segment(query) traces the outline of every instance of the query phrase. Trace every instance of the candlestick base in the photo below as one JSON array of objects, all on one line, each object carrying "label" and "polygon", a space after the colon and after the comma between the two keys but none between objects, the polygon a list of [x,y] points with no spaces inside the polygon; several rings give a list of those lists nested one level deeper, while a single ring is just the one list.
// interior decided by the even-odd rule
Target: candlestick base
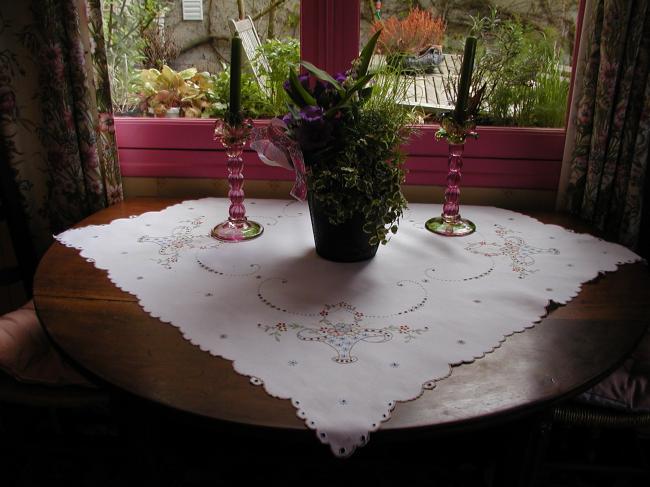
[{"label": "candlestick base", "polygon": [[432,218],[425,223],[425,228],[434,233],[446,236],[464,236],[473,233],[476,229],[476,225],[469,220],[460,218],[459,214],[456,218],[445,218],[443,214],[440,217]]},{"label": "candlestick base", "polygon": [[211,232],[212,237],[221,241],[228,242],[237,242],[254,239],[261,235],[264,230],[262,225],[256,222],[249,220],[245,217],[241,219],[236,219],[230,218],[214,227]]}]

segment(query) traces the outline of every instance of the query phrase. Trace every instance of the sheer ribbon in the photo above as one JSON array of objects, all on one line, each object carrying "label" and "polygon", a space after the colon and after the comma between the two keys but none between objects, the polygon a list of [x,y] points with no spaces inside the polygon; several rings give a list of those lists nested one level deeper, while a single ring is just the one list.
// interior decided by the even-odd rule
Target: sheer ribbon
[{"label": "sheer ribbon", "polygon": [[280,166],[295,172],[295,183],[289,194],[298,200],[304,201],[307,193],[306,176],[306,171],[303,156],[299,146],[297,142],[293,140],[286,134],[287,130],[286,124],[282,121],[278,119],[273,119],[266,127],[256,128],[253,131],[250,147],[256,151],[260,159],[266,164],[272,166]]}]

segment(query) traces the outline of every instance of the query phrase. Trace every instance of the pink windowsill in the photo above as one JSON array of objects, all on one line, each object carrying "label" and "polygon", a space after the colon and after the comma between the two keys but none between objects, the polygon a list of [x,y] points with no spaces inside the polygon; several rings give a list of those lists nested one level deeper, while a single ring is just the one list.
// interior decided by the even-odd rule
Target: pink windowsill
[{"label": "pink windowsill", "polygon": [[[115,123],[121,168],[124,176],[149,177],[225,178],[226,157],[220,144],[213,140],[214,120],[206,119],[116,117]],[[465,186],[555,190],[558,183],[565,136],[564,129],[493,127],[479,127],[479,139],[467,141],[464,161],[463,182]],[[434,134],[438,127],[434,125],[419,126],[419,134],[404,148],[408,155],[406,165],[408,170],[407,183],[416,185],[443,184],[447,171],[447,145],[443,142],[435,142]],[[252,150],[245,153],[245,175],[247,179],[278,180],[292,180],[294,174],[284,169],[264,165]],[[256,125],[268,122],[258,119]]]}]

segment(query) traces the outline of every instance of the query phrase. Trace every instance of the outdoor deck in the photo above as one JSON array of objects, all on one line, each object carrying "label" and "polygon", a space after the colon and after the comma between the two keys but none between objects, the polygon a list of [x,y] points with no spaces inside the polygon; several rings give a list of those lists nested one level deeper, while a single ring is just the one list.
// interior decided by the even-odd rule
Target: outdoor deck
[{"label": "outdoor deck", "polygon": [[405,103],[419,107],[429,112],[435,112],[453,109],[453,100],[449,100],[449,95],[445,89],[445,85],[450,77],[453,78],[457,77],[460,70],[460,63],[461,56],[457,55],[445,54],[442,62],[438,67],[435,72],[429,74],[405,75],[410,80],[407,97]]},{"label": "outdoor deck", "polygon": [[[431,74],[404,75],[409,81],[406,98],[403,103],[410,106],[416,106],[427,112],[440,112],[453,108],[453,101],[449,101],[449,95],[445,89],[445,84],[451,78],[456,78],[460,72],[461,56],[457,54],[444,54],[443,61]],[[245,20],[230,20],[230,28],[232,32],[237,32],[242,40],[244,50],[252,69],[261,89],[268,94],[268,88],[252,62],[260,45],[260,40],[255,28],[254,22],[248,16]],[[371,69],[379,67],[385,60],[385,56],[375,54],[371,60]],[[267,71],[271,71],[267,61],[263,55],[261,62],[266,63]]]},{"label": "outdoor deck", "polygon": [[[432,73],[412,74],[414,75],[406,74],[402,75],[408,80],[407,94],[403,103],[412,106],[416,106],[427,112],[438,112],[453,109],[453,100],[449,100],[449,95],[445,89],[445,85],[449,79],[457,77],[460,70],[461,60],[461,56],[456,54],[444,54],[443,61]],[[378,67],[385,61],[382,55],[375,55],[371,63],[371,67]]]}]

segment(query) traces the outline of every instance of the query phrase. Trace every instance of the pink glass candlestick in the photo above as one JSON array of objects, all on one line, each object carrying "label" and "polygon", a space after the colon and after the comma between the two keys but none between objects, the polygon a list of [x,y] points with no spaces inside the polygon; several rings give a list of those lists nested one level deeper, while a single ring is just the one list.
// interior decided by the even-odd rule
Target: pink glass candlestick
[{"label": "pink glass candlestick", "polygon": [[463,165],[462,156],[464,148],[464,143],[453,143],[449,142],[449,160],[448,164],[449,170],[447,177],[447,187],[444,194],[444,199],[443,210],[441,216],[429,220],[424,224],[429,231],[446,236],[463,236],[473,233],[476,229],[475,223],[461,217],[459,209],[461,170]]},{"label": "pink glass candlestick", "polygon": [[452,114],[448,114],[442,117],[440,129],[436,133],[436,140],[445,139],[449,145],[449,153],[447,183],[447,187],[445,191],[443,209],[441,216],[428,220],[424,226],[430,231],[437,234],[447,236],[462,236],[472,234],[476,229],[475,224],[468,220],[461,218],[459,208],[461,171],[463,163],[462,158],[465,143],[468,136],[475,138],[478,137],[472,117],[467,118],[459,123]]},{"label": "pink glass candlestick", "polygon": [[228,195],[231,203],[229,209],[229,219],[215,226],[211,232],[212,237],[222,241],[231,242],[238,242],[253,239],[262,234],[264,228],[261,224],[247,219],[245,210],[243,184],[244,184],[242,152],[251,132],[252,124],[249,120],[239,123],[231,124],[220,119],[215,126],[215,139],[220,141],[226,150],[229,190]]}]

